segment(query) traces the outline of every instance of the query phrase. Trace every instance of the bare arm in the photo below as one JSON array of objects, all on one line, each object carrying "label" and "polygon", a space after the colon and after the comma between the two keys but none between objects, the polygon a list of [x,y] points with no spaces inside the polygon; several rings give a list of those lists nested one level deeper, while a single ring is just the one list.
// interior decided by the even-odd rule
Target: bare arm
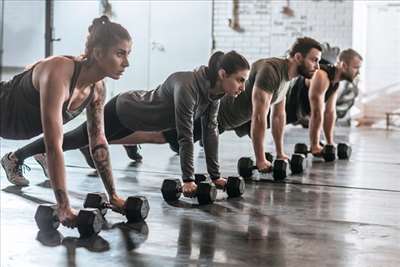
[{"label": "bare arm", "polygon": [[265,157],[264,144],[265,133],[267,122],[266,124],[267,115],[272,97],[272,93],[270,93],[255,86],[252,93],[252,113],[251,134],[253,146],[257,163],[263,162],[267,159]]},{"label": "bare arm", "polygon": [[282,159],[286,157],[285,153],[284,152],[284,143],[283,145],[284,137],[284,130],[286,123],[286,117],[285,106],[286,98],[283,99],[283,100],[278,103],[273,105],[272,108],[272,133],[274,140],[277,154],[277,158]]},{"label": "bare arm", "polygon": [[94,163],[102,181],[111,200],[116,194],[111,165],[110,161],[110,157],[107,140],[104,131],[104,108],[105,96],[106,92],[104,83],[101,81],[95,84],[95,97],[92,102],[88,105],[87,110],[87,119],[89,142],[90,149]]},{"label": "bare arm", "polygon": [[327,143],[330,144],[334,144],[334,128],[336,120],[336,102],[338,94],[337,89],[328,99],[327,103],[326,104],[324,116],[324,124],[323,126],[326,139]]},{"label": "bare arm", "polygon": [[46,151],[49,175],[55,195],[57,203],[60,209],[69,209],[70,207],[66,189],[66,174],[62,147],[63,139],[63,126],[62,109],[68,90],[70,77],[72,74],[72,65],[69,66],[64,60],[56,60],[52,62],[43,63],[37,70],[36,76],[40,77],[38,81],[40,92],[41,118],[44,135],[44,140]]},{"label": "bare arm", "polygon": [[325,106],[324,101],[324,96],[327,89],[329,85],[329,80],[326,73],[323,71],[317,71],[311,80],[310,84],[309,95],[311,112],[309,129],[310,133],[309,138],[310,136],[311,150],[319,146],[320,136],[323,120],[323,114]]}]

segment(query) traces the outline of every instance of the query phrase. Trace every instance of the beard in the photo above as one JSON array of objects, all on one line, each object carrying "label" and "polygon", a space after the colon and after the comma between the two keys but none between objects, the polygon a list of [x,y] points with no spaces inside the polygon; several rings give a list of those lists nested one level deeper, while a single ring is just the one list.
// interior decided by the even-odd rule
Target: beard
[{"label": "beard", "polygon": [[302,64],[298,66],[297,71],[299,74],[300,75],[308,79],[311,79],[314,73],[314,72],[309,71],[305,66],[306,65]]},{"label": "beard", "polygon": [[349,73],[348,72],[344,72],[343,74],[342,72],[341,79],[342,80],[344,80],[352,83],[354,81],[354,77]]}]

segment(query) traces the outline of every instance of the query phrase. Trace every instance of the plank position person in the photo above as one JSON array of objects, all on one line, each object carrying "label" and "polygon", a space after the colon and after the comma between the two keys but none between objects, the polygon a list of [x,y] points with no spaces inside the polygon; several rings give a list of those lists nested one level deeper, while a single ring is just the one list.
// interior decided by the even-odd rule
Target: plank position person
[{"label": "plank position person", "polygon": [[[109,156],[107,141],[104,132],[103,116],[105,95],[104,77],[119,79],[128,65],[128,56],[131,51],[132,41],[131,37],[127,30],[119,24],[110,21],[106,15],[93,20],[89,28],[84,55],[80,57],[60,56],[54,56],[40,60],[31,66],[25,71],[15,76],[9,82],[0,82],[0,134],[1,138],[19,140],[28,139],[44,133],[42,140],[43,148],[47,156],[48,172],[58,206],[58,214],[60,222],[65,226],[72,227],[76,224],[77,211],[71,208],[67,194],[66,183],[66,174],[63,151],[63,125],[74,118],[86,108],[87,116],[87,130],[86,134],[89,138],[89,144],[95,167],[100,175],[109,196],[110,202],[118,207],[122,208],[125,201],[116,194]],[[8,153],[2,157],[1,162],[9,182],[21,186],[26,186],[30,183],[23,175],[24,160],[27,156],[26,151],[30,148],[30,144],[14,152]]]}]

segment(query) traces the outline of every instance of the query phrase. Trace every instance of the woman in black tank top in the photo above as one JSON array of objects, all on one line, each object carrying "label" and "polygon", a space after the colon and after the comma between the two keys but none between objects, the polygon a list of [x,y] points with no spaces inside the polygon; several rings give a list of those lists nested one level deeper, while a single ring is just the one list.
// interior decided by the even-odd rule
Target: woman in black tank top
[{"label": "woman in black tank top", "polygon": [[[61,223],[67,226],[75,225],[78,213],[70,207],[65,182],[65,170],[62,146],[63,140],[63,125],[78,115],[86,106],[87,112],[88,130],[92,154],[96,165],[103,181],[111,202],[118,207],[123,208],[124,200],[117,196],[113,181],[106,137],[105,138],[103,119],[105,95],[104,78],[119,79],[125,68],[129,66],[127,58],[130,52],[132,43],[131,38],[126,29],[119,24],[110,21],[106,15],[93,20],[92,24],[88,29],[89,33],[87,37],[84,55],[78,58],[62,56],[55,56],[43,59],[39,61],[22,73],[15,76],[9,82],[0,82],[0,137],[8,139],[28,139],[43,133],[46,147],[47,163],[49,167],[49,175],[58,205],[58,215]],[[22,186],[28,186],[29,182],[22,174],[23,160],[19,160],[19,151],[5,154],[0,161],[10,182]]]}]

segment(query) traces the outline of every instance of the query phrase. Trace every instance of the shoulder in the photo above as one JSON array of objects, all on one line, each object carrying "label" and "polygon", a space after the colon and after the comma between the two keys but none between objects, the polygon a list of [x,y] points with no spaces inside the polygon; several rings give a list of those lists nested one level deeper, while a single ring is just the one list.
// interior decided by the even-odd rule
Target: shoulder
[{"label": "shoulder", "polygon": [[41,60],[35,68],[35,73],[39,75],[41,79],[43,78],[54,79],[69,81],[74,71],[75,64],[73,59],[61,56],[54,56]]}]

